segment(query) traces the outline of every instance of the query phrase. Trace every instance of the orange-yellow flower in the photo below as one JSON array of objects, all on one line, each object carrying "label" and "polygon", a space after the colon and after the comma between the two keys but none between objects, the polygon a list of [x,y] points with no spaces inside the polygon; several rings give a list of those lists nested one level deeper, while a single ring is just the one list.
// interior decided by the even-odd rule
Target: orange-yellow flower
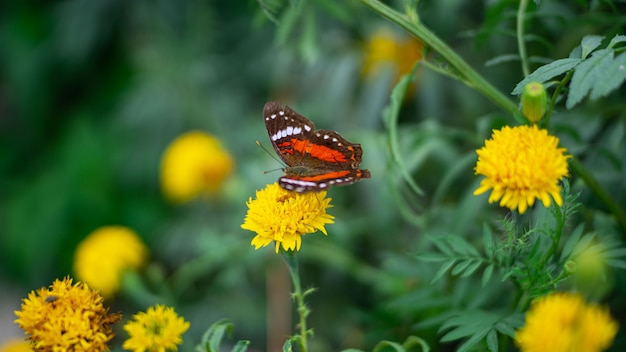
[{"label": "orange-yellow flower", "polygon": [[182,339],[181,335],[188,330],[190,323],[186,321],[176,313],[172,307],[168,307],[160,305],[148,308],[146,312],[141,312],[134,315],[132,320],[125,324],[124,329],[130,336],[123,344],[123,349],[138,352],[154,352],[177,351],[177,345],[182,344]]},{"label": "orange-yellow flower", "polygon": [[617,332],[619,326],[611,317],[607,309],[593,304],[587,304],[579,294],[569,293],[554,293],[534,301],[526,315],[525,325],[516,332],[515,341],[522,352],[541,352],[545,351],[558,352],[600,352],[610,347]]},{"label": "orange-yellow flower", "polygon": [[490,190],[489,203],[500,200],[500,206],[506,207],[512,210],[518,210],[521,215],[539,198],[545,207],[550,206],[551,202],[550,196],[560,207],[562,203],[559,182],[563,177],[569,176],[566,149],[558,147],[559,141],[557,137],[549,135],[547,131],[534,126],[528,126],[504,127],[500,130],[494,130],[491,138],[485,142],[485,146],[477,151],[478,159],[474,173],[486,176],[474,192],[475,196]]},{"label": "orange-yellow flower", "polygon": [[211,135],[200,131],[191,131],[180,136],[168,146],[162,158],[161,165],[161,188],[167,198],[176,203],[184,203],[200,195],[210,195],[215,193],[223,184],[234,168],[234,163],[229,153],[225,150],[217,139]]},{"label": "orange-yellow flower", "polygon": [[109,351],[108,343],[114,336],[111,326],[122,318],[120,314],[108,314],[108,308],[103,307],[103,299],[97,291],[90,288],[85,283],[79,282],[73,285],[72,280],[68,277],[63,280],[55,280],[49,289],[44,287],[36,291],[31,291],[26,299],[24,299],[20,310],[14,312],[18,318],[15,322],[24,330],[32,343],[33,349],[37,351],[53,352],[60,351]]},{"label": "orange-yellow flower", "polygon": [[96,230],[86,237],[78,246],[75,252],[74,271],[78,279],[87,283],[100,291],[103,297],[110,298],[120,289],[121,279],[125,271],[139,269],[145,262],[148,256],[148,249],[134,231],[124,226],[104,226]]},{"label": "orange-yellow flower", "polygon": [[317,192],[299,193],[284,190],[275,182],[262,190],[256,192],[256,199],[250,198],[247,203],[248,211],[241,228],[258,233],[250,243],[257,249],[268,245],[274,240],[277,253],[282,245],[283,250],[299,250],[301,246],[301,237],[308,233],[312,233],[318,230],[327,235],[325,224],[332,224],[334,217],[326,213],[326,209],[332,207],[330,203],[331,199],[326,197],[326,191]]}]

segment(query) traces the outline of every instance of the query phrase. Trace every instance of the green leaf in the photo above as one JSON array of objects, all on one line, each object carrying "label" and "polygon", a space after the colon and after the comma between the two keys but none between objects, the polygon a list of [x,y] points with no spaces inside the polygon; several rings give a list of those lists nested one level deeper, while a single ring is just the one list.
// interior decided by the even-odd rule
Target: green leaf
[{"label": "green leaf", "polygon": [[587,249],[594,238],[596,234],[585,234],[577,244],[572,253],[570,258],[578,255]]},{"label": "green leaf", "polygon": [[431,282],[432,283],[436,281],[440,278],[455,264],[456,260],[457,259],[450,259],[445,263],[443,264],[435,275]]},{"label": "green leaf", "polygon": [[611,61],[604,70],[600,71],[600,75],[597,83],[592,88],[590,98],[594,100],[607,95],[619,87],[626,79],[626,53],[622,53]]},{"label": "green leaf", "polygon": [[575,70],[570,85],[570,89],[566,103],[566,108],[570,109],[580,102],[589,92],[594,86],[603,84],[604,83],[599,81],[603,75],[603,71],[608,69],[610,67],[613,60],[613,50],[609,49],[602,49],[593,53],[590,59],[585,60],[578,65]]},{"label": "green leaf", "polygon": [[620,269],[626,269],[626,261],[617,259],[616,259],[609,258],[604,261],[608,266]]},{"label": "green leaf", "polygon": [[475,249],[473,245],[466,241],[463,237],[457,236],[449,236],[445,238],[446,242],[450,245],[455,252],[464,255],[469,256],[480,257],[480,253]]},{"label": "green leaf", "polygon": [[608,48],[612,48],[619,43],[626,42],[626,35],[615,35],[617,36],[613,37],[607,47]]},{"label": "green leaf", "polygon": [[283,348],[283,352],[293,352],[292,344],[291,339],[289,339],[284,343]]},{"label": "green leaf", "polygon": [[457,275],[464,271],[469,265],[472,261],[471,259],[468,259],[460,262],[452,269],[451,274],[456,276]]},{"label": "green leaf", "polygon": [[491,229],[485,222],[483,225],[483,244],[485,252],[488,258],[493,258],[494,252],[493,250],[494,246],[494,241],[492,231],[491,233]]},{"label": "green leaf", "polygon": [[373,352],[383,351],[381,350],[386,347],[390,347],[394,349],[395,351],[400,352],[406,352],[406,351],[403,346],[395,342],[389,341],[381,341],[374,347]]},{"label": "green leaf", "polygon": [[482,280],[482,286],[485,287],[488,282],[493,274],[494,266],[493,264],[489,264],[485,269],[483,273]]},{"label": "green leaf", "polygon": [[444,237],[434,236],[429,236],[428,239],[434,244],[437,249],[448,257],[453,257],[454,253],[453,249],[449,246],[448,242],[446,241]]},{"label": "green leaf", "polygon": [[487,345],[490,351],[494,352],[498,352],[498,335],[496,331],[492,329],[487,335],[486,338]]},{"label": "green leaf", "polygon": [[562,251],[560,261],[563,262],[571,257],[571,254],[574,249],[579,241],[582,235],[583,231],[583,226],[581,225],[574,230],[565,243]]},{"label": "green leaf", "polygon": [[566,58],[562,59],[556,60],[548,64],[540,67],[516,85],[511,94],[516,95],[521,94],[526,84],[535,81],[543,83],[576,67],[582,60],[578,58]]},{"label": "green leaf", "polygon": [[489,327],[485,327],[479,330],[473,335],[457,349],[457,352],[463,352],[468,351],[478,343],[493,329]]},{"label": "green leaf", "polygon": [[598,47],[599,47],[601,43],[604,38],[604,36],[592,35],[587,35],[582,39],[581,44],[582,54],[581,52],[582,59],[584,59],[594,50]]},{"label": "green leaf", "polygon": [[240,341],[238,341],[231,351],[234,352],[243,352],[247,351],[248,346],[250,343],[250,341],[244,340]]},{"label": "green leaf", "polygon": [[419,65],[419,62],[414,65],[411,73],[404,75],[392,90],[391,101],[389,105],[384,109],[383,114],[384,121],[387,126],[391,157],[406,182],[415,194],[419,195],[423,195],[423,191],[414,180],[409,172],[405,167],[405,163],[400,152],[398,133],[398,120],[400,111],[404,97],[415,71]]},{"label": "green leaf", "polygon": [[483,262],[481,260],[475,259],[471,265],[469,265],[461,276],[462,277],[466,277],[471,275],[481,266]]},{"label": "green leaf", "polygon": [[231,336],[233,329],[233,324],[227,319],[223,319],[216,322],[210,326],[208,330],[204,333],[202,337],[200,346],[196,348],[201,351],[212,352],[218,352],[222,340],[226,331]]}]

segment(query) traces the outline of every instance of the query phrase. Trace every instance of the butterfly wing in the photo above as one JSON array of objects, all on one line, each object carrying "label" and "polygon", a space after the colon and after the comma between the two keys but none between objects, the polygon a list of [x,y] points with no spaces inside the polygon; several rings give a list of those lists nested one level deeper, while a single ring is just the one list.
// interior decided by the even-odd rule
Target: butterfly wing
[{"label": "butterfly wing", "polygon": [[306,150],[307,142],[315,129],[314,124],[306,118],[288,107],[276,102],[269,102],[265,104],[263,112],[265,124],[270,140],[278,156],[289,166],[294,166],[302,157]]},{"label": "butterfly wing", "polygon": [[325,189],[332,185],[349,185],[361,179],[370,177],[370,171],[358,169],[362,159],[362,149],[360,144],[355,144],[348,141],[335,131],[317,130],[312,122],[288,107],[275,102],[267,102],[264,107],[264,119],[270,140],[276,152],[288,167],[284,168],[285,175],[279,179],[279,185],[285,189],[300,192],[317,191]]},{"label": "butterfly wing", "polygon": [[279,184],[282,188],[300,193],[312,191],[318,191],[327,189],[330,185],[350,185],[364,178],[370,178],[371,176],[368,170],[353,169],[349,170],[329,171],[314,175],[307,175],[289,174],[284,176],[279,179]]}]

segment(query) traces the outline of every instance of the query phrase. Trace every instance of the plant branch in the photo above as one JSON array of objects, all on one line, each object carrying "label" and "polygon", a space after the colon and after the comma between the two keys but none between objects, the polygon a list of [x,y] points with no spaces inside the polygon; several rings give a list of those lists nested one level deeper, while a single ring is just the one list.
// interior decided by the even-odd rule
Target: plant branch
[{"label": "plant branch", "polygon": [[530,73],[524,38],[525,11],[528,4],[528,0],[520,0],[517,16],[517,40],[519,53],[524,77],[527,77]]}]

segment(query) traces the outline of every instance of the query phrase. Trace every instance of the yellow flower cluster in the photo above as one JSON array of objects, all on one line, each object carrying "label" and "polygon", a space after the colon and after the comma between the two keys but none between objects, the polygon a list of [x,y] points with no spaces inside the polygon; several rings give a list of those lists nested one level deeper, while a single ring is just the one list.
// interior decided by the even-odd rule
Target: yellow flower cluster
[{"label": "yellow flower cluster", "polygon": [[146,312],[141,312],[133,316],[133,319],[124,325],[124,330],[128,332],[130,338],[123,343],[123,349],[137,352],[154,352],[177,351],[177,345],[182,343],[181,335],[188,330],[190,324],[181,317],[179,317],[172,307],[166,307],[162,305],[158,305],[148,308]]},{"label": "yellow flower cluster", "polygon": [[14,311],[17,317],[15,321],[28,335],[34,350],[47,352],[58,351],[109,351],[108,343],[114,336],[111,325],[122,319],[120,314],[108,314],[108,308],[103,307],[103,299],[97,291],[90,288],[86,284],[79,282],[73,285],[69,277],[62,280],[55,280],[49,289],[44,287],[36,291],[30,292],[27,298],[23,300],[20,311]]},{"label": "yellow flower cluster", "polygon": [[214,193],[220,188],[227,177],[231,174],[234,167],[234,163],[231,157],[216,138],[206,133],[199,131],[191,131],[180,136],[168,146],[161,160],[161,188],[166,197],[175,203],[184,203],[202,194],[209,195]]},{"label": "yellow flower cluster", "polygon": [[105,226],[94,231],[79,244],[75,252],[74,271],[78,279],[87,283],[100,291],[104,298],[110,298],[119,290],[122,276],[126,270],[135,270],[141,267],[147,259],[148,250],[136,233],[127,227],[119,226]]},{"label": "yellow flower cluster", "polygon": [[261,190],[256,192],[256,199],[250,198],[247,203],[248,211],[241,228],[258,233],[250,243],[257,249],[268,245],[274,240],[277,253],[282,245],[283,250],[299,250],[301,246],[301,237],[308,233],[312,233],[318,230],[327,235],[324,224],[332,224],[334,217],[326,213],[326,209],[332,207],[330,203],[331,199],[326,197],[326,191],[319,192],[299,193],[284,190],[276,182]]},{"label": "yellow flower cluster", "polygon": [[610,347],[618,329],[617,323],[612,319],[607,310],[596,305],[586,303],[580,295],[572,293],[554,293],[539,299],[534,302],[527,313],[525,326],[516,332],[515,340],[522,352],[541,352],[545,351],[558,352],[600,352]]},{"label": "yellow flower cluster", "polygon": [[551,206],[550,195],[558,205],[562,205],[559,182],[564,177],[569,175],[567,162],[568,156],[564,155],[566,149],[558,147],[559,141],[557,137],[549,135],[547,131],[534,126],[528,126],[504,127],[500,130],[494,130],[491,139],[486,141],[485,146],[477,151],[478,157],[475,173],[486,176],[474,192],[475,196],[481,194],[491,189],[492,191],[489,197],[489,203],[500,200],[500,206],[506,207],[512,210],[518,210],[521,215],[539,198],[545,207]]}]

